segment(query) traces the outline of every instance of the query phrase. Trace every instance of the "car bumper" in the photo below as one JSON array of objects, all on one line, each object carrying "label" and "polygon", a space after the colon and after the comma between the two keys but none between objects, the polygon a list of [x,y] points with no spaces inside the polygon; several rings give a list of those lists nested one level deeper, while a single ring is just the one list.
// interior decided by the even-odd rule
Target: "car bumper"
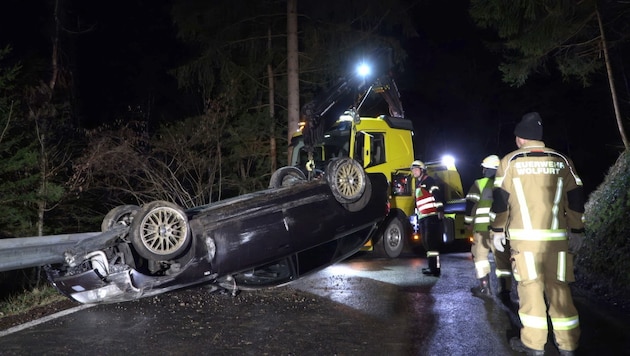
[{"label": "car bumper", "polygon": [[143,296],[143,290],[135,287],[132,281],[132,277],[135,272],[134,270],[128,270],[109,274],[105,280],[95,269],[78,274],[59,278],[52,281],[52,284],[63,294],[72,299],[84,304],[109,303],[133,300]]}]

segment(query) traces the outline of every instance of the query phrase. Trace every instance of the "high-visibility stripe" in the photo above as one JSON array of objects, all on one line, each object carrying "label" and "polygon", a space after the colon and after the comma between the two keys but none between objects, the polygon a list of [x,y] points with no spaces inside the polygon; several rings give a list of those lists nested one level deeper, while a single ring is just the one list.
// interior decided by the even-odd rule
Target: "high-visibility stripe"
[{"label": "high-visibility stripe", "polygon": [[439,256],[439,252],[437,251],[427,251],[427,257],[432,257]]},{"label": "high-visibility stripe", "polygon": [[556,186],[556,190],[553,203],[552,210],[552,215],[553,213],[552,220],[551,229],[558,229],[558,224],[559,224],[558,220],[559,204],[562,196],[563,190],[563,179],[562,177],[558,177],[558,181]]},{"label": "high-visibility stripe", "polygon": [[511,276],[512,275],[511,270],[507,270],[497,269],[495,271],[495,275],[500,278],[503,277],[507,276]]},{"label": "high-visibility stripe", "polygon": [[517,229],[509,229],[509,237],[511,240],[534,241],[559,241],[567,239],[567,234],[565,229],[553,230],[545,230],[539,229],[535,230]]},{"label": "high-visibility stripe", "polygon": [[525,260],[525,262],[527,270],[527,274],[529,278],[529,280],[534,280],[537,278],[537,274],[535,262],[533,253],[528,251],[524,251],[526,252],[523,252]]},{"label": "high-visibility stripe", "polygon": [[494,183],[494,187],[497,188],[501,187],[502,183],[503,183],[504,177],[495,177]]},{"label": "high-visibility stripe", "polygon": [[467,200],[479,201],[480,199],[480,195],[475,193],[468,193],[466,197]]},{"label": "high-visibility stripe", "polygon": [[476,209],[476,214],[489,214],[490,210],[490,207],[480,207]]},{"label": "high-visibility stripe", "polygon": [[490,223],[490,217],[488,216],[479,216],[475,218],[475,223],[477,224]]},{"label": "high-visibility stripe", "polygon": [[562,251],[561,250],[558,254],[557,276],[558,281],[566,281],[566,252]]},{"label": "high-visibility stripe", "polygon": [[577,328],[579,325],[579,318],[576,314],[576,316],[574,316],[563,318],[551,318],[552,325],[555,331],[556,330],[571,330]]},{"label": "high-visibility stripe", "polygon": [[542,330],[546,330],[548,329],[547,318],[545,317],[541,317],[528,315],[523,313],[519,313],[519,316],[524,327],[529,327]]},{"label": "high-visibility stripe", "polygon": [[429,196],[429,197],[418,199],[416,200],[416,204],[417,206],[427,204],[435,203],[435,199],[433,197]]},{"label": "high-visibility stripe", "polygon": [[522,221],[524,229],[532,229],[532,225],[528,207],[527,206],[527,202],[525,196],[523,187],[520,178],[514,178],[513,181],[515,191],[520,208]]},{"label": "high-visibility stripe", "polygon": [[473,221],[473,217],[471,216],[465,216],[464,221],[467,224],[471,224]]},{"label": "high-visibility stripe", "polygon": [[516,281],[519,282],[521,281],[521,278],[519,273],[517,272],[519,271],[514,271],[514,274],[513,274]]},{"label": "high-visibility stripe", "polygon": [[488,274],[491,269],[491,266],[488,260],[484,260],[486,261],[481,261],[475,262],[475,268],[477,276],[477,278],[481,278]]}]

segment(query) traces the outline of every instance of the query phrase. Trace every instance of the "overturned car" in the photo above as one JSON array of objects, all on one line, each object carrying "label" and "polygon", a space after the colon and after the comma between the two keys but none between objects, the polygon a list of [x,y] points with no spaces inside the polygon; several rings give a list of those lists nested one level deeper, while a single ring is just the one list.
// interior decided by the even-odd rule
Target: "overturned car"
[{"label": "overturned car", "polygon": [[283,167],[274,173],[268,189],[185,210],[170,202],[156,201],[141,206],[127,205],[116,207],[107,214],[102,224],[103,233],[79,242],[64,252],[63,262],[46,265],[48,279],[63,294],[81,303],[106,303],[132,300],[198,284],[211,284],[233,291],[283,285],[346,258],[359,250],[375,231],[388,212],[387,181],[383,174],[367,174],[361,165],[348,157],[331,161],[325,175],[319,179],[307,180],[302,172],[294,167]]}]

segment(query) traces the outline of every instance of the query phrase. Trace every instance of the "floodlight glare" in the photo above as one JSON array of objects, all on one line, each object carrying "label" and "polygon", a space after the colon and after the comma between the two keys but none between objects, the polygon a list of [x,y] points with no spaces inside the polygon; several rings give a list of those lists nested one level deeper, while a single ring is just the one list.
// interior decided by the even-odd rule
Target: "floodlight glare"
[{"label": "floodlight glare", "polygon": [[361,63],[357,68],[357,72],[359,76],[364,77],[365,77],[371,74],[371,70],[370,66],[365,63]]},{"label": "floodlight glare", "polygon": [[442,158],[442,164],[446,166],[454,166],[455,162],[455,158],[453,156],[449,155],[444,155]]}]

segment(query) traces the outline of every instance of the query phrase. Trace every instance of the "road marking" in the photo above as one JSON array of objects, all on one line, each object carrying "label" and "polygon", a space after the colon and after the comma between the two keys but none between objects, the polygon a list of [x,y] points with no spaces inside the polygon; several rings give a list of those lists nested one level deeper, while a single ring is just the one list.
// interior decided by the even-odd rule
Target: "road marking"
[{"label": "road marking", "polygon": [[43,317],[39,319],[15,326],[5,330],[0,331],[0,337],[1,337],[41,324],[60,317],[71,314],[75,312],[95,306],[97,304],[84,304],[73,308],[68,309]]}]

